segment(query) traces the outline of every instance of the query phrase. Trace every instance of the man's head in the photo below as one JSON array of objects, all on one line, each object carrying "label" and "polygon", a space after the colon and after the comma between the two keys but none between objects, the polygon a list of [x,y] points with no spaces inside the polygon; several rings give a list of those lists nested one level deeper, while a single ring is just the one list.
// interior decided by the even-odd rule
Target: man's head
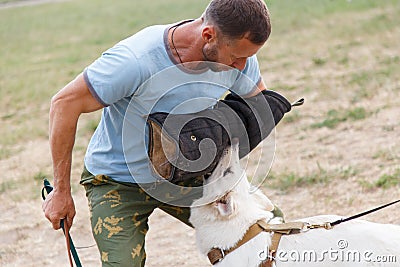
[{"label": "man's head", "polygon": [[270,18],[268,10],[265,4],[262,0],[212,0],[203,14],[203,24],[202,37],[205,42],[203,49],[204,60],[217,62],[234,67],[239,69],[243,69],[247,58],[255,54],[267,40],[270,34],[271,30]]}]

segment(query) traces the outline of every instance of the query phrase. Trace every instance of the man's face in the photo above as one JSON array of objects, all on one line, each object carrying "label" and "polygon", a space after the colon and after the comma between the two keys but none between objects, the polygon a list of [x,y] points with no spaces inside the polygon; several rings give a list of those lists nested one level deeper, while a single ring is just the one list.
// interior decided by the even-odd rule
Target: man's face
[{"label": "man's face", "polygon": [[258,52],[262,45],[258,45],[254,44],[250,41],[244,37],[244,38],[237,40],[230,41],[225,38],[218,39],[213,42],[207,43],[202,47],[203,56],[205,61],[217,62],[237,69],[242,70],[245,68],[247,58],[252,56]]}]

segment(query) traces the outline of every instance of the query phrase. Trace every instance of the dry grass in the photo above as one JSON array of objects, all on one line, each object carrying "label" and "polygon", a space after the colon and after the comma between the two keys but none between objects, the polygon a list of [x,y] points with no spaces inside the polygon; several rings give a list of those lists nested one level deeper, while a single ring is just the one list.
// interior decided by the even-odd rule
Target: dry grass
[{"label": "dry grass", "polygon": [[[275,137],[276,151],[271,171],[263,186],[263,190],[285,213],[288,219],[321,214],[333,214],[350,215],[400,197],[399,175],[400,141],[398,137],[400,126],[398,100],[400,96],[400,60],[398,46],[400,42],[400,7],[398,1],[338,1],[322,0],[311,6],[309,0],[294,1],[269,1],[274,25],[273,35],[259,55],[264,79],[270,88],[279,91],[293,101],[303,96],[306,100],[305,105],[289,113],[277,128]],[[0,10],[0,36],[7,52],[0,66],[0,102],[3,108],[0,112],[0,171],[3,175],[0,184],[0,266],[36,266],[45,264],[60,265],[67,262],[61,232],[53,232],[41,213],[39,193],[42,177],[51,175],[51,164],[47,140],[47,115],[50,96],[69,80],[102,51],[124,36],[147,24],[168,22],[198,15],[207,3],[191,0],[181,0],[170,7],[170,0],[151,3],[163,11],[156,19],[148,16],[152,5],[135,2],[136,7],[141,8],[135,17],[129,9],[132,1],[120,1],[111,7],[104,1],[69,2],[36,7]],[[208,266],[195,252],[193,230],[157,212],[151,219],[151,228],[148,237],[148,266]],[[72,234],[77,245],[93,244],[83,189],[78,184],[85,148],[99,117],[99,113],[83,116],[79,125],[73,163],[73,191],[78,210]],[[400,208],[393,207],[366,218],[373,221],[400,224]],[[270,155],[264,155],[259,166],[256,154],[247,168],[250,174],[258,167],[256,182],[264,179],[269,167],[265,162]],[[96,248],[79,251],[85,266],[99,266]],[[177,5],[188,11],[186,15],[176,9]],[[98,10],[94,16],[88,10]],[[179,253],[185,247],[186,254]],[[29,41],[34,44],[30,50]]]}]

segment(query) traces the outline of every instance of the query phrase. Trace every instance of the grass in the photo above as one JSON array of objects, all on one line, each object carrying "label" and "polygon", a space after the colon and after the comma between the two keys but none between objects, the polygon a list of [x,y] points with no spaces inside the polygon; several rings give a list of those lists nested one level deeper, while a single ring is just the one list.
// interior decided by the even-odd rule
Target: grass
[{"label": "grass", "polygon": [[327,183],[331,178],[325,174],[313,173],[306,175],[300,176],[294,173],[289,173],[287,174],[282,174],[278,176],[271,176],[271,185],[270,183],[271,188],[278,189],[281,191],[287,191],[290,189],[298,188],[306,186],[310,186],[318,184],[323,184]]},{"label": "grass", "polygon": [[[271,10],[274,26],[270,42],[259,56],[266,64],[261,64],[262,68],[267,74],[273,72],[272,79],[266,84],[292,96],[292,87],[296,88],[297,95],[310,90],[325,100],[332,100],[340,98],[346,101],[350,99],[353,104],[366,100],[372,100],[377,93],[383,90],[396,90],[395,81],[400,79],[400,64],[396,64],[396,47],[399,41],[397,28],[400,23],[400,18],[396,15],[400,9],[400,3],[395,1],[308,1],[271,1]],[[289,4],[292,8],[292,12],[286,14]],[[274,10],[274,5],[280,7]]]},{"label": "grass", "polygon": [[[25,186],[34,184],[36,186],[29,186],[32,190],[32,194],[30,195],[24,195],[25,199],[29,198],[33,199],[37,198],[39,189],[42,185],[45,178],[47,178],[52,177],[46,173],[42,171],[40,171],[36,173],[31,178],[27,177],[16,177],[19,179],[13,180],[6,180],[1,182],[0,185],[0,194],[6,193],[14,190],[21,186],[21,184],[24,184]],[[19,196],[13,196],[13,199],[19,199]]]},{"label": "grass", "polygon": [[10,149],[8,148],[2,148],[4,147],[0,148],[0,160],[2,159],[9,158],[7,157],[11,156],[12,153]]},{"label": "grass", "polygon": [[396,169],[396,171],[392,174],[385,174],[380,177],[374,184],[377,187],[386,189],[390,187],[400,185],[400,169]]},{"label": "grass", "polygon": [[[24,108],[24,101],[29,99],[33,102],[41,102],[46,100],[68,81],[70,80],[103,51],[119,40],[124,38],[145,26],[154,23],[165,23],[169,21],[165,15],[169,13],[172,18],[178,13],[171,7],[166,6],[166,1],[152,5],[138,1],[133,5],[131,1],[120,1],[116,4],[111,5],[106,1],[95,1],[71,2],[41,5],[37,6],[0,10],[1,18],[0,38],[4,41],[2,47],[7,53],[3,56],[1,69],[7,68],[7,76],[3,71],[0,95],[2,99],[6,96],[10,98],[6,103],[6,108],[17,109]],[[203,3],[194,4],[194,1],[175,1],[187,11],[187,15],[194,14]],[[160,11],[152,17],[147,16],[153,8]],[[185,2],[192,2],[191,7]],[[96,12],[89,12],[89,10],[96,10]]]},{"label": "grass", "polygon": [[363,187],[369,190],[380,188],[383,189],[388,189],[392,187],[399,186],[400,186],[400,168],[397,168],[393,173],[389,174],[384,174],[379,177],[376,181],[371,182],[363,180],[360,183]]},{"label": "grass", "polygon": [[385,149],[387,150],[380,149],[372,155],[372,158],[375,159],[381,159],[387,162],[395,161],[400,159],[400,155],[396,154],[396,153],[397,152],[392,149]]},{"label": "grass", "polygon": [[33,178],[35,180],[33,181],[39,182],[43,182],[44,179],[48,179],[50,176],[47,174],[41,171],[39,171],[39,172],[35,174]]},{"label": "grass", "polygon": [[334,1],[328,0],[321,0],[317,1],[311,0],[293,1],[295,0],[287,1],[274,1],[270,0],[265,2],[267,3],[271,12],[272,18],[280,31],[283,27],[287,31],[307,28],[317,21],[320,21],[333,14],[337,14],[350,13],[355,11],[360,12],[375,8],[381,8],[384,6],[397,6],[399,5],[398,1],[394,0],[379,1],[379,2],[372,0],[357,0],[353,1],[341,0]]},{"label": "grass", "polygon": [[305,174],[299,174],[293,171],[291,172],[273,173],[268,176],[266,185],[265,186],[273,188],[283,192],[288,192],[297,188],[304,187],[311,187],[317,185],[325,185],[336,179],[341,179],[345,180],[351,177],[356,176],[359,172],[355,167],[349,166],[337,169],[332,170],[322,167],[317,161],[317,170],[311,171]]},{"label": "grass", "polygon": [[340,110],[333,109],[327,112],[326,117],[322,122],[313,123],[311,126],[313,128],[321,128],[326,127],[332,129],[336,128],[340,123],[348,121],[355,121],[364,119],[368,117],[369,113],[365,109],[361,107],[356,108],[342,111]]},{"label": "grass", "polygon": [[301,116],[299,112],[295,110],[293,111],[292,111],[288,114],[283,117],[283,121],[286,123],[293,123],[297,122],[301,120]]},{"label": "grass", "polygon": [[314,185],[319,184],[323,184],[327,183],[331,180],[332,176],[330,173],[320,166],[318,162],[318,171],[303,175],[299,175],[293,172],[276,174],[271,174],[268,180],[269,181],[268,185],[272,188],[278,189],[281,191],[287,191],[290,189],[306,186]]},{"label": "grass", "polygon": [[97,127],[99,122],[99,120],[91,119],[93,120],[90,120],[86,123],[85,128],[88,133],[93,134]]},{"label": "grass", "polygon": [[0,159],[5,158],[16,152],[13,148],[14,144],[36,138],[47,138],[49,98],[72,79],[105,50],[121,39],[125,38],[144,27],[151,24],[169,23],[178,20],[198,16],[207,2],[182,0],[174,1],[154,1],[150,2],[136,1],[119,1],[110,5],[108,1],[74,1],[15,8],[0,10],[0,39],[4,53],[0,64],[0,103],[2,107],[0,114],[0,142],[1,148]]},{"label": "grass", "polygon": [[17,187],[17,183],[16,185],[15,181],[4,181],[0,183],[0,194],[2,194],[8,191],[16,188]]}]

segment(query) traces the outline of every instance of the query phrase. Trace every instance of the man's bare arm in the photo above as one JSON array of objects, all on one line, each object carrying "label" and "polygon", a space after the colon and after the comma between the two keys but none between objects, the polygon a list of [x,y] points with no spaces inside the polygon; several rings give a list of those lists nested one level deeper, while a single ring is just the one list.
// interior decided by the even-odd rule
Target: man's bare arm
[{"label": "man's bare arm", "polygon": [[70,179],[71,171],[72,151],[74,144],[78,119],[81,114],[95,111],[104,108],[91,94],[85,82],[82,74],[80,74],[53,97],[51,101],[49,131],[49,135],[51,152],[53,164],[54,184],[54,189],[43,204],[43,208],[45,215],[52,224],[54,229],[60,229],[60,220],[66,218],[67,225],[71,228],[73,219],[75,215],[75,209],[71,193]]},{"label": "man's bare arm", "polygon": [[250,93],[244,96],[244,98],[248,98],[256,95],[262,91],[267,89],[267,88],[262,78],[257,85],[257,88]]}]

